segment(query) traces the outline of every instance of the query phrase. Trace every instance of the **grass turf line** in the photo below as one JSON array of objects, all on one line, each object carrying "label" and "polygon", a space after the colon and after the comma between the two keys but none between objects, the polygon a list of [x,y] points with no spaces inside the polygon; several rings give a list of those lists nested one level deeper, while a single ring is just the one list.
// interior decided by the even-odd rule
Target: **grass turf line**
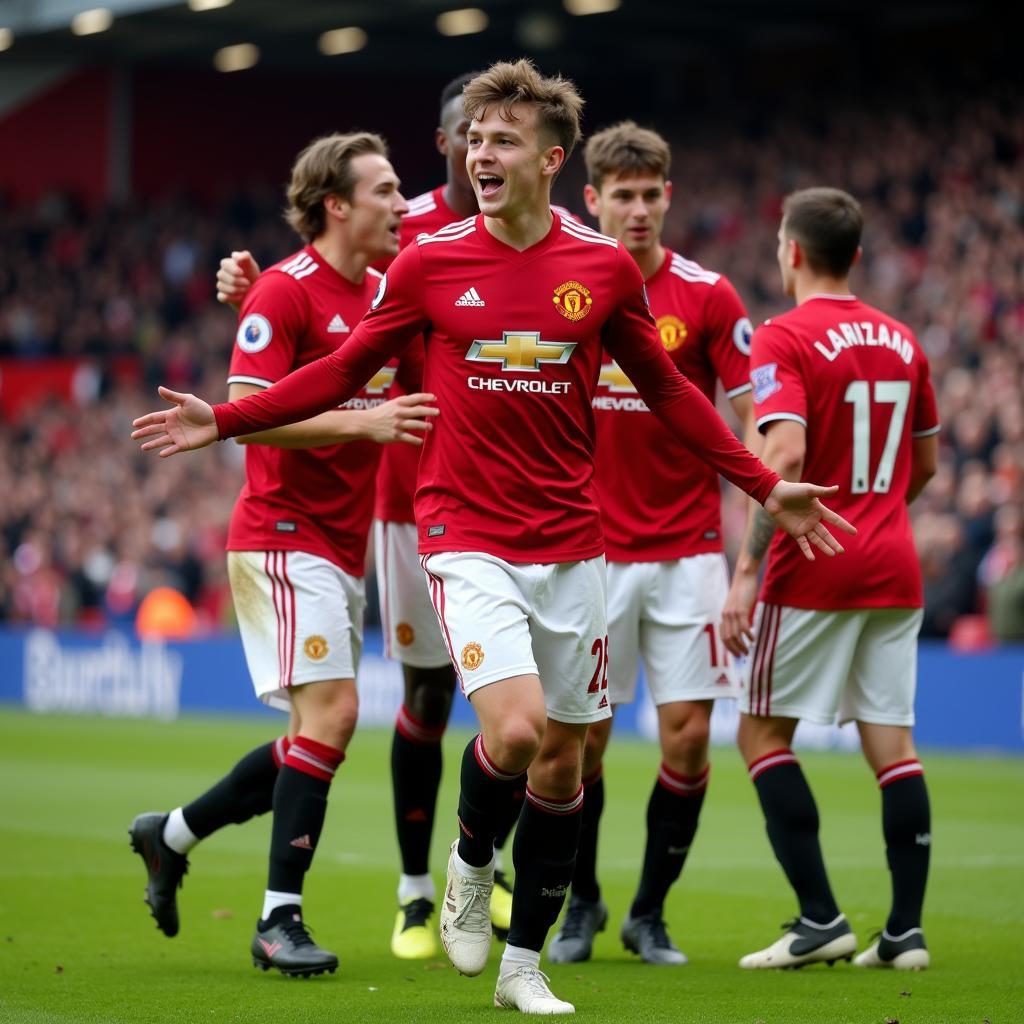
[{"label": "grass turf line", "polygon": [[[386,731],[359,732],[335,783],[326,827],[307,886],[306,912],[319,942],[340,954],[341,966],[335,976],[296,981],[253,969],[247,952],[265,881],[269,818],[230,827],[197,847],[179,900],[183,931],[171,941],[157,932],[142,902],[144,868],[128,846],[126,829],[135,813],[185,803],[226,771],[243,752],[272,737],[266,720],[186,719],[173,723],[37,716],[3,708],[0,718],[0,989],[0,1023],[23,1024],[178,1022],[458,1022],[502,1019],[490,1005],[500,946],[480,979],[461,978],[443,961],[402,963],[389,956],[388,942],[396,908],[397,857],[393,835]],[[1010,1024],[1024,1019],[1018,931],[1024,912],[1024,761],[1008,758],[924,756],[934,813],[932,876],[924,920],[935,967],[922,974],[858,971],[845,964],[787,972],[740,972],[737,957],[772,941],[795,908],[766,840],[753,789],[734,750],[715,749],[709,793],[694,850],[665,910],[672,936],[692,961],[680,969],[648,967],[623,951],[617,933],[635,884],[642,849],[644,810],[659,758],[651,744],[617,738],[606,759],[606,805],[599,865],[611,919],[588,965],[547,965],[555,993],[575,1003],[580,1020],[740,1024],[899,1022],[903,1024]],[[876,785],[864,762],[847,754],[805,754],[802,759],[818,799],[833,886],[863,946],[883,921],[889,897]],[[446,736],[446,774],[431,866],[440,888],[445,849],[453,836],[458,757],[469,734]]]}]

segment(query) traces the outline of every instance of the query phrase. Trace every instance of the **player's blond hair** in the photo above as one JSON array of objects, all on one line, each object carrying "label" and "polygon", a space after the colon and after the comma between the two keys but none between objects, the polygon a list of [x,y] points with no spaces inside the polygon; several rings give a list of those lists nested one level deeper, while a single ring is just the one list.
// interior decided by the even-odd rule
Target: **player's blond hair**
[{"label": "player's blond hair", "polygon": [[671,153],[668,143],[655,131],[641,127],[631,120],[626,120],[604,129],[590,137],[584,149],[584,157],[589,183],[598,190],[606,177],[633,174],[652,174],[667,180],[671,163]]},{"label": "player's blond hair", "polygon": [[836,278],[846,277],[852,266],[861,240],[863,221],[861,206],[855,198],[843,190],[829,187],[812,187],[793,192],[783,200],[783,236],[799,243],[809,267],[819,273],[827,273]]},{"label": "player's blond hair", "polygon": [[353,158],[365,154],[377,154],[387,158],[388,152],[387,143],[378,135],[366,131],[346,134],[334,134],[317,139],[306,147],[299,155],[293,167],[287,193],[288,206],[285,212],[286,219],[292,228],[308,242],[316,238],[324,232],[327,222],[324,201],[330,194],[351,202],[357,178],[351,166]]},{"label": "player's blond hair", "polygon": [[497,103],[502,119],[512,120],[511,107],[515,104],[531,105],[537,112],[537,127],[553,138],[564,151],[566,160],[582,137],[580,122],[584,101],[571,81],[560,76],[544,78],[530,60],[524,58],[514,62],[498,62],[468,83],[463,90],[464,112],[471,120],[483,114],[486,109]]}]

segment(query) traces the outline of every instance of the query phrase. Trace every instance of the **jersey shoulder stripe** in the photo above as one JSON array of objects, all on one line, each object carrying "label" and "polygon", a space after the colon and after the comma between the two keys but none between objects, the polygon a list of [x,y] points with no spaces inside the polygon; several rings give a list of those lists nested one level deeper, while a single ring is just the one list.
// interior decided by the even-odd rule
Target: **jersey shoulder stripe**
[{"label": "jersey shoulder stripe", "polygon": [[614,239],[595,232],[584,233],[578,230],[578,226],[562,221],[562,231],[577,240],[595,244],[607,245],[616,249],[618,248],[618,242]]},{"label": "jersey shoulder stripe", "polygon": [[278,267],[276,269],[281,272],[291,276],[297,280],[301,280],[316,272],[319,268],[319,264],[315,261],[306,253],[302,253],[297,257]]},{"label": "jersey shoulder stripe", "polygon": [[677,254],[673,254],[670,269],[677,276],[684,280],[694,283],[705,283],[713,286],[720,280],[721,275],[715,272],[707,270],[695,262],[684,258]]},{"label": "jersey shoulder stripe", "polygon": [[447,226],[432,234],[421,234],[416,239],[416,244],[421,246],[426,244],[455,241],[475,232],[476,226],[476,217],[474,216]]},{"label": "jersey shoulder stripe", "polygon": [[432,212],[437,209],[437,204],[432,192],[428,192],[409,201],[408,205],[409,209],[405,216],[406,218],[420,216]]}]

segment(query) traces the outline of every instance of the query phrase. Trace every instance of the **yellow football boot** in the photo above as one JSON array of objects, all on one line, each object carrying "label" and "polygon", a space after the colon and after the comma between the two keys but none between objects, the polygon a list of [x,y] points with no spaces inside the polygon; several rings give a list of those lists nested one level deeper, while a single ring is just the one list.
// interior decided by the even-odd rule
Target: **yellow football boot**
[{"label": "yellow football boot", "polygon": [[430,919],[435,909],[432,901],[418,897],[401,906],[398,912],[391,941],[391,951],[397,958],[406,960],[429,959],[437,955],[437,943],[436,928],[431,925]]},{"label": "yellow football boot", "polygon": [[501,942],[507,938],[511,920],[512,898],[512,886],[506,877],[503,871],[496,870],[494,876],[494,886],[491,897],[490,906],[490,914],[493,933]]}]

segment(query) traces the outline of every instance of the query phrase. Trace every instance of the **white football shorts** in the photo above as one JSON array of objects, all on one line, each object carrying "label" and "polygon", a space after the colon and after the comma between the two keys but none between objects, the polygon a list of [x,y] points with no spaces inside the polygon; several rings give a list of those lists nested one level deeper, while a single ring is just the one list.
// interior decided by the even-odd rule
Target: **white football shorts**
[{"label": "white football shorts", "polygon": [[605,565],[603,557],[574,562],[547,564],[514,564],[484,553],[457,553],[428,554],[421,559],[443,635],[466,697],[485,685],[520,675],[538,675],[544,691],[548,717],[566,723],[588,723],[609,717]]},{"label": "white football shorts", "polygon": [[450,664],[451,660],[442,636],[420,563],[416,524],[374,521],[374,537],[377,580],[385,655],[403,664],[418,668],[437,668]]},{"label": "white football shorts", "polygon": [[327,559],[300,551],[229,551],[227,558],[229,578],[246,659],[256,694],[264,703],[289,711],[288,689],[317,681],[355,678],[362,647],[365,593],[363,580],[347,574]]},{"label": "white football shorts", "polygon": [[752,715],[788,717],[825,725],[855,721],[883,725],[910,726],[914,724],[913,706],[916,686],[917,640],[923,616],[922,609],[874,608],[833,611],[812,610],[760,603],[755,614],[755,644],[745,667],[740,710]]},{"label": "white football shorts", "polygon": [[739,696],[738,676],[720,637],[719,626],[729,587],[728,566],[722,553],[708,553],[667,561],[608,564],[608,618],[610,645],[609,698],[613,705],[633,701],[637,684],[639,657],[643,659],[648,689],[655,705],[677,702]]}]

